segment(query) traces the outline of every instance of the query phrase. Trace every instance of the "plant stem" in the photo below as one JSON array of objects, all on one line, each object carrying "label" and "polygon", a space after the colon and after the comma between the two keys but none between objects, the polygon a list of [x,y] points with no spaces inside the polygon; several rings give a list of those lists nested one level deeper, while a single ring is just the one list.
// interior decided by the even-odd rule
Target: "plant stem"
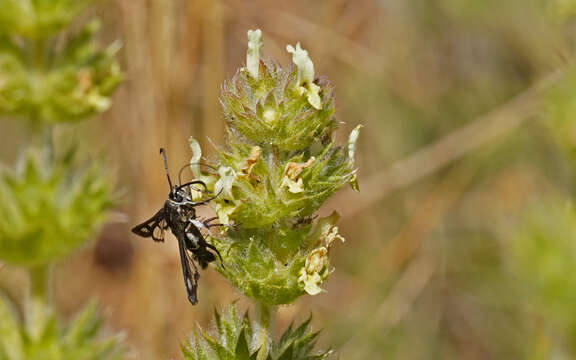
[{"label": "plant stem", "polygon": [[49,276],[50,270],[49,265],[40,265],[35,267],[30,268],[29,274],[30,278],[30,294],[32,298],[36,298],[41,300],[46,303],[48,299]]},{"label": "plant stem", "polygon": [[30,332],[34,336],[39,336],[44,326],[46,319],[49,314],[49,292],[50,272],[51,270],[49,265],[40,265],[29,269],[30,287],[27,316],[26,322]]},{"label": "plant stem", "polygon": [[259,325],[257,338],[260,349],[258,353],[257,360],[266,360],[270,351],[273,337],[273,331],[275,318],[277,310],[277,306],[270,306],[256,301],[256,306],[259,318]]},{"label": "plant stem", "polygon": [[44,128],[44,150],[45,154],[44,154],[48,164],[52,165],[52,163],[54,159],[54,145],[53,126],[51,125],[45,125]]}]

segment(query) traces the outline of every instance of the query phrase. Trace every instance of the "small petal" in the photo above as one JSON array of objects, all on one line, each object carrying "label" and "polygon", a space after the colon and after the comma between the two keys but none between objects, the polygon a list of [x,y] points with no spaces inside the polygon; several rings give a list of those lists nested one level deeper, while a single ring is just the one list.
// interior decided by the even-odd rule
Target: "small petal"
[{"label": "small petal", "polygon": [[325,240],[335,226],[340,217],[337,211],[333,211],[331,215],[319,219],[315,228],[313,232],[309,237],[310,241],[314,246],[318,246],[322,244],[325,244]]},{"label": "small petal", "polygon": [[248,46],[246,59],[247,69],[250,74],[253,78],[257,79],[258,77],[260,58],[261,49],[263,45],[262,37],[262,33],[260,29],[255,30],[248,30],[247,34],[248,38]]},{"label": "small petal", "polygon": [[190,167],[194,176],[198,177],[201,175],[200,172],[199,166],[198,164],[200,160],[202,155],[202,151],[198,141],[195,138],[191,137],[189,139],[189,144],[192,154],[192,156],[190,160]]},{"label": "small petal", "polygon": [[313,156],[308,161],[304,163],[288,162],[285,167],[284,176],[282,180],[281,187],[288,187],[288,191],[292,193],[299,193],[304,191],[304,188],[302,179],[298,177],[303,170],[309,167],[314,163],[315,159]]},{"label": "small petal", "polygon": [[276,121],[278,115],[275,109],[270,108],[266,108],[268,109],[265,109],[262,116],[264,121],[269,124],[271,124]]},{"label": "small petal", "polygon": [[341,242],[345,242],[345,238],[343,237],[339,234],[339,230],[337,226],[333,226],[329,231],[324,238],[324,243],[327,248],[330,248],[335,240],[340,240]]},{"label": "small petal", "polygon": [[307,278],[304,282],[304,289],[308,294],[313,296],[318,294],[322,292],[323,291],[319,284],[321,284],[322,280],[320,276],[316,273],[312,275],[307,277]]},{"label": "small petal", "polygon": [[326,248],[320,247],[321,248],[314,249],[307,258],[305,266],[306,272],[310,273],[320,273],[324,267],[327,260],[327,254],[328,252]]},{"label": "small petal", "polygon": [[290,45],[287,45],[286,50],[293,55],[292,58],[293,63],[297,66],[298,70],[298,84],[308,83],[309,84],[313,82],[314,78],[314,65],[308,54],[306,50],[302,49],[300,43],[296,43],[296,48]]},{"label": "small petal", "polygon": [[111,100],[107,97],[101,95],[95,91],[93,91],[88,95],[87,100],[88,103],[93,106],[94,109],[99,112],[103,112],[109,109],[111,105]]},{"label": "small petal", "polygon": [[292,58],[293,63],[297,66],[298,72],[298,79],[297,81],[298,85],[297,90],[301,95],[306,94],[309,104],[319,111],[322,108],[321,103],[321,99],[319,93],[321,88],[313,82],[315,73],[314,69],[314,65],[306,50],[302,49],[300,43],[296,43],[296,48],[290,45],[287,45],[286,50],[293,55]]},{"label": "small petal", "polygon": [[281,184],[281,187],[287,187],[289,192],[294,193],[300,193],[304,191],[304,189],[303,182],[301,178],[298,178],[296,181],[291,179],[287,177],[284,177]]},{"label": "small petal", "polygon": [[320,110],[322,109],[321,99],[319,93],[321,89],[319,86],[313,83],[309,83],[309,88],[307,91],[307,99],[310,105],[312,105],[315,109]]},{"label": "small petal", "polygon": [[236,206],[232,204],[228,204],[218,203],[215,206],[215,211],[218,217],[221,224],[229,224],[230,222],[229,216],[236,210]]},{"label": "small petal", "polygon": [[292,179],[296,179],[301,172],[305,169],[309,167],[314,163],[315,159],[315,157],[311,157],[308,161],[304,163],[288,162],[285,167],[284,174],[288,177]]},{"label": "small petal", "polygon": [[358,140],[360,129],[364,127],[363,125],[357,125],[351,132],[349,136],[348,143],[348,156],[353,165],[354,162],[356,147],[357,140]]},{"label": "small petal", "polygon": [[251,152],[249,156],[246,160],[242,168],[241,167],[241,172],[245,175],[250,175],[254,166],[255,166],[259,159],[262,152],[262,150],[259,146],[256,146],[252,147]]},{"label": "small petal", "polygon": [[[362,125],[357,125],[352,131],[349,136],[348,145],[348,157],[352,167],[354,166],[355,160],[356,144],[359,136],[360,129],[364,126]],[[354,173],[349,181],[349,183],[353,190],[359,191],[359,187],[356,173]]]},{"label": "small petal", "polygon": [[219,167],[218,171],[220,178],[214,185],[214,190],[215,194],[221,194],[225,197],[230,199],[234,199],[232,192],[232,187],[236,178],[236,172],[230,167]]}]

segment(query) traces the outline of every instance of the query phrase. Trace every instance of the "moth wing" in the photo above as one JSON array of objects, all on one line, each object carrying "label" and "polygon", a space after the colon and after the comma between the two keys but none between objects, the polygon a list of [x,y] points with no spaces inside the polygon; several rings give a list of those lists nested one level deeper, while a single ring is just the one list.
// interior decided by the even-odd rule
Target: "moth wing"
[{"label": "moth wing", "polygon": [[[188,255],[186,251],[186,246],[183,239],[178,238],[179,248],[182,267],[183,276],[187,294],[188,299],[192,305],[197,304],[198,300],[197,295],[197,291],[199,275],[198,270],[192,259]],[[193,271],[191,270],[191,266],[195,270]]]},{"label": "moth wing", "polygon": [[165,212],[163,208],[162,208],[151,218],[144,222],[132,228],[132,232],[142,237],[152,237],[154,241],[164,241],[164,232],[168,227],[165,217]]}]

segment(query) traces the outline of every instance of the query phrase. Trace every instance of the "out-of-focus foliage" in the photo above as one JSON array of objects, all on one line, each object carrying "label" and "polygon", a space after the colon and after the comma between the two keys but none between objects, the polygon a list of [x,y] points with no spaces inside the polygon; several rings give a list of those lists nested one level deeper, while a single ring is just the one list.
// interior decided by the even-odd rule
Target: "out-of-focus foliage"
[{"label": "out-of-focus foliage", "polygon": [[576,259],[576,211],[572,203],[565,200],[541,204],[526,214],[521,225],[511,237],[512,243],[509,254],[510,267],[515,277],[525,290],[522,294],[527,315],[532,318],[533,331],[548,343],[543,352],[549,356],[556,354],[565,354],[566,358],[576,358],[576,310],[573,305],[576,298],[576,280],[574,266]]},{"label": "out-of-focus foliage", "polygon": [[[121,37],[127,45],[121,54],[129,79],[128,90],[117,95],[118,104],[104,121],[80,125],[109,147],[131,192],[129,213],[135,219],[150,211],[166,193],[166,184],[156,153],[158,146],[169,146],[171,171],[183,165],[188,157],[187,138],[191,134],[205,146],[208,137],[218,144],[223,143],[223,119],[218,98],[218,85],[235,71],[246,54],[241,37],[249,26],[260,26],[266,35],[266,51],[255,41],[246,72],[259,73],[261,53],[272,56],[285,65],[294,56],[283,48],[298,39],[313,58],[316,72],[328,76],[336,92],[336,144],[341,144],[357,123],[366,124],[356,150],[363,193],[353,194],[343,187],[320,217],[336,209],[343,215],[337,225],[347,244],[330,249],[330,264],[339,270],[319,285],[327,291],[321,296],[304,296],[279,312],[278,323],[286,324],[294,313],[312,308],[317,324],[323,328],[322,339],[347,360],[382,359],[446,360],[573,359],[571,272],[566,266],[571,253],[569,204],[574,197],[574,90],[573,71],[575,37],[573,0],[316,0],[296,0],[282,4],[261,0],[248,2],[180,0],[144,2],[113,0],[96,9],[104,21],[103,41]],[[93,261],[65,262],[68,277],[59,279],[59,307],[68,310],[95,290],[115,309],[114,326],[130,328],[129,340],[146,360],[178,357],[180,337],[195,322],[207,324],[213,304],[226,304],[238,295],[209,270],[202,274],[202,302],[194,308],[181,299],[182,283],[178,256],[169,245],[161,252],[127,236],[131,222],[108,228],[97,251],[79,256]],[[18,137],[20,124],[6,123],[15,132],[0,144],[10,160],[24,139]],[[540,251],[558,259],[558,274],[564,274],[565,288],[559,291],[550,269],[538,255]],[[301,274],[302,260],[292,270],[291,279],[314,284],[313,274]],[[139,248],[131,263],[115,245]],[[306,106],[313,89],[303,86],[301,103]],[[269,208],[256,208],[263,223],[269,221]],[[300,190],[299,180],[284,182],[284,189]],[[549,242],[534,240],[532,230],[548,239],[565,238]],[[232,253],[236,248],[214,239],[214,244]],[[252,144],[242,149],[243,162],[252,155]],[[446,139],[450,140],[442,153],[430,152]],[[421,160],[416,168],[407,165],[416,153]],[[281,256],[272,258],[282,278]],[[257,113],[258,120],[272,118],[273,112]],[[265,161],[263,147],[253,172]],[[301,72],[302,79],[309,77],[309,66],[299,59],[306,70]],[[246,257],[248,246],[237,246],[238,254]],[[201,216],[215,216],[211,210],[199,208]],[[234,208],[223,202],[221,216]],[[236,202],[249,214],[249,202]],[[524,240],[531,247],[538,250],[520,249]],[[232,171],[226,170],[224,178],[233,179]],[[209,145],[202,148],[210,160]]]},{"label": "out-of-focus foliage", "polygon": [[[66,327],[61,326],[50,303],[51,292],[50,268],[53,263],[69,255],[88,241],[103,222],[114,203],[113,186],[110,175],[103,170],[99,162],[87,163],[79,160],[78,149],[55,141],[53,124],[76,121],[108,109],[110,105],[110,97],[120,80],[120,71],[115,58],[118,46],[114,44],[102,52],[93,42],[100,27],[98,22],[89,23],[72,31],[65,31],[92,0],[1,0],[0,5],[0,113],[3,117],[19,117],[27,120],[26,127],[30,134],[15,171],[2,164],[0,171],[0,260],[3,264],[26,267],[30,276],[29,289],[22,291],[22,300],[13,302],[24,304],[17,313],[4,297],[0,297],[0,360],[95,360],[118,359],[123,356],[118,345],[119,338],[105,339],[100,338],[101,322],[94,305],[88,306]],[[3,141],[12,142],[11,134],[5,134]],[[75,139],[74,144],[85,144]]]},{"label": "out-of-focus foliage", "polygon": [[95,0],[3,0],[0,9],[0,31],[11,35],[18,36],[34,40],[41,39],[52,36],[59,31],[70,25],[71,23],[86,6],[94,2]]},{"label": "out-of-focus foliage", "polygon": [[105,337],[101,335],[102,319],[98,316],[95,303],[88,306],[78,314],[66,326],[62,326],[59,321],[49,308],[36,308],[30,309],[41,314],[34,314],[30,310],[26,315],[26,320],[22,321],[13,310],[8,301],[0,296],[0,349],[0,360],[110,360],[123,358],[123,351],[119,344],[120,337]]},{"label": "out-of-focus foliage", "polygon": [[576,15],[576,1],[572,0],[552,0],[549,4],[549,10],[553,15],[558,17],[563,20],[568,20],[572,18]]},{"label": "out-of-focus foliage", "polygon": [[101,172],[98,163],[82,167],[73,150],[49,160],[36,149],[31,149],[23,155],[15,171],[4,168],[0,173],[0,249],[0,260],[18,266],[32,266],[46,264],[59,260],[76,250],[92,237],[96,229],[106,219],[106,215],[114,203],[113,186],[109,175]]},{"label": "out-of-focus foliage", "polygon": [[119,48],[117,43],[101,51],[94,43],[94,37],[100,27],[99,22],[91,22],[76,33],[68,36],[62,45],[56,46],[56,37],[49,42],[16,39],[10,33],[0,34],[0,112],[24,117],[33,122],[47,123],[76,121],[107,110],[110,106],[110,97],[122,78],[120,70],[115,56]]},{"label": "out-of-focus foliage", "polygon": [[319,332],[311,331],[311,317],[294,329],[292,324],[284,332],[278,341],[274,341],[270,347],[267,342],[275,336],[255,320],[251,322],[247,313],[243,316],[239,316],[235,305],[230,305],[223,315],[216,311],[214,315],[215,327],[214,331],[207,331],[199,327],[193,335],[189,344],[183,345],[182,349],[185,359],[190,360],[253,360],[257,359],[270,360],[326,360],[332,351],[313,351]]},{"label": "out-of-focus foliage", "polygon": [[576,98],[574,95],[576,91],[576,69],[570,69],[566,73],[561,81],[557,84],[548,92],[546,102],[547,110],[545,123],[553,137],[563,151],[564,150],[571,161],[576,161],[576,123],[573,116],[576,110]]},{"label": "out-of-focus foliage", "polygon": [[[298,44],[297,49],[290,47],[296,67],[286,69],[269,60],[248,61],[255,67],[251,69],[242,68],[224,87],[221,98],[228,136],[226,146],[217,150],[218,177],[202,174],[195,163],[201,156],[196,141],[191,139],[193,154],[191,165],[196,176],[207,181],[209,187],[218,195],[213,201],[221,222],[227,224],[232,221],[240,225],[236,231],[231,229],[220,237],[213,240],[222,254],[226,267],[218,270],[246,295],[268,305],[288,304],[304,293],[315,295],[321,292],[320,285],[331,272],[327,254],[335,239],[342,239],[336,226],[337,214],[319,221],[313,230],[313,215],[331,194],[348,182],[356,188],[354,154],[358,130],[354,131],[348,146],[335,144],[331,135],[335,129],[333,89],[327,80],[314,80],[314,68],[307,52]],[[259,48],[261,41],[259,30],[249,33],[249,47]],[[248,58],[258,57],[259,52],[248,52]]]}]

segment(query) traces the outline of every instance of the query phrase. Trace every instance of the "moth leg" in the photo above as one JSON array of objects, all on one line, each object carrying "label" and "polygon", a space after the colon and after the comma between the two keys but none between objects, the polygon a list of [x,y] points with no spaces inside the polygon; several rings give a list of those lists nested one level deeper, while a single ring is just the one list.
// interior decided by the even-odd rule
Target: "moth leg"
[{"label": "moth leg", "polygon": [[219,251],[215,246],[207,242],[205,242],[205,246],[213,250],[217,255],[221,263],[222,268],[226,269],[225,268],[225,264],[224,266],[223,260]]},{"label": "moth leg", "polygon": [[[206,247],[214,251],[217,255],[220,261],[223,268],[225,268],[223,261],[223,260],[219,251],[216,247],[206,241],[204,237],[200,235],[199,237],[197,234],[198,243],[199,247]],[[204,228],[208,229],[212,225],[222,225],[220,224],[208,224],[208,221],[201,221],[194,219],[189,219],[189,223],[188,224],[187,229],[190,229],[190,227],[195,227],[196,229],[200,228]]]},{"label": "moth leg", "polygon": [[192,265],[192,266],[194,269],[194,275],[197,280],[199,277],[199,271],[194,260],[191,255],[187,252],[186,251],[186,255]]},{"label": "moth leg", "polygon": [[207,227],[220,227],[231,226],[228,224],[224,224],[218,223],[210,224],[210,222],[215,220],[219,218],[217,217],[212,217],[202,221]]},{"label": "moth leg", "polygon": [[188,219],[189,223],[186,229],[189,229],[189,226],[193,226],[197,228],[200,228],[209,229],[209,225],[204,221],[202,221],[195,219]]},{"label": "moth leg", "polygon": [[210,222],[215,220],[219,218],[217,217],[210,217],[212,218],[198,220],[194,219],[192,220],[195,220],[195,225],[200,228],[203,228],[208,229],[212,227],[219,227],[236,226],[231,224],[226,224],[216,223],[210,224]]}]

